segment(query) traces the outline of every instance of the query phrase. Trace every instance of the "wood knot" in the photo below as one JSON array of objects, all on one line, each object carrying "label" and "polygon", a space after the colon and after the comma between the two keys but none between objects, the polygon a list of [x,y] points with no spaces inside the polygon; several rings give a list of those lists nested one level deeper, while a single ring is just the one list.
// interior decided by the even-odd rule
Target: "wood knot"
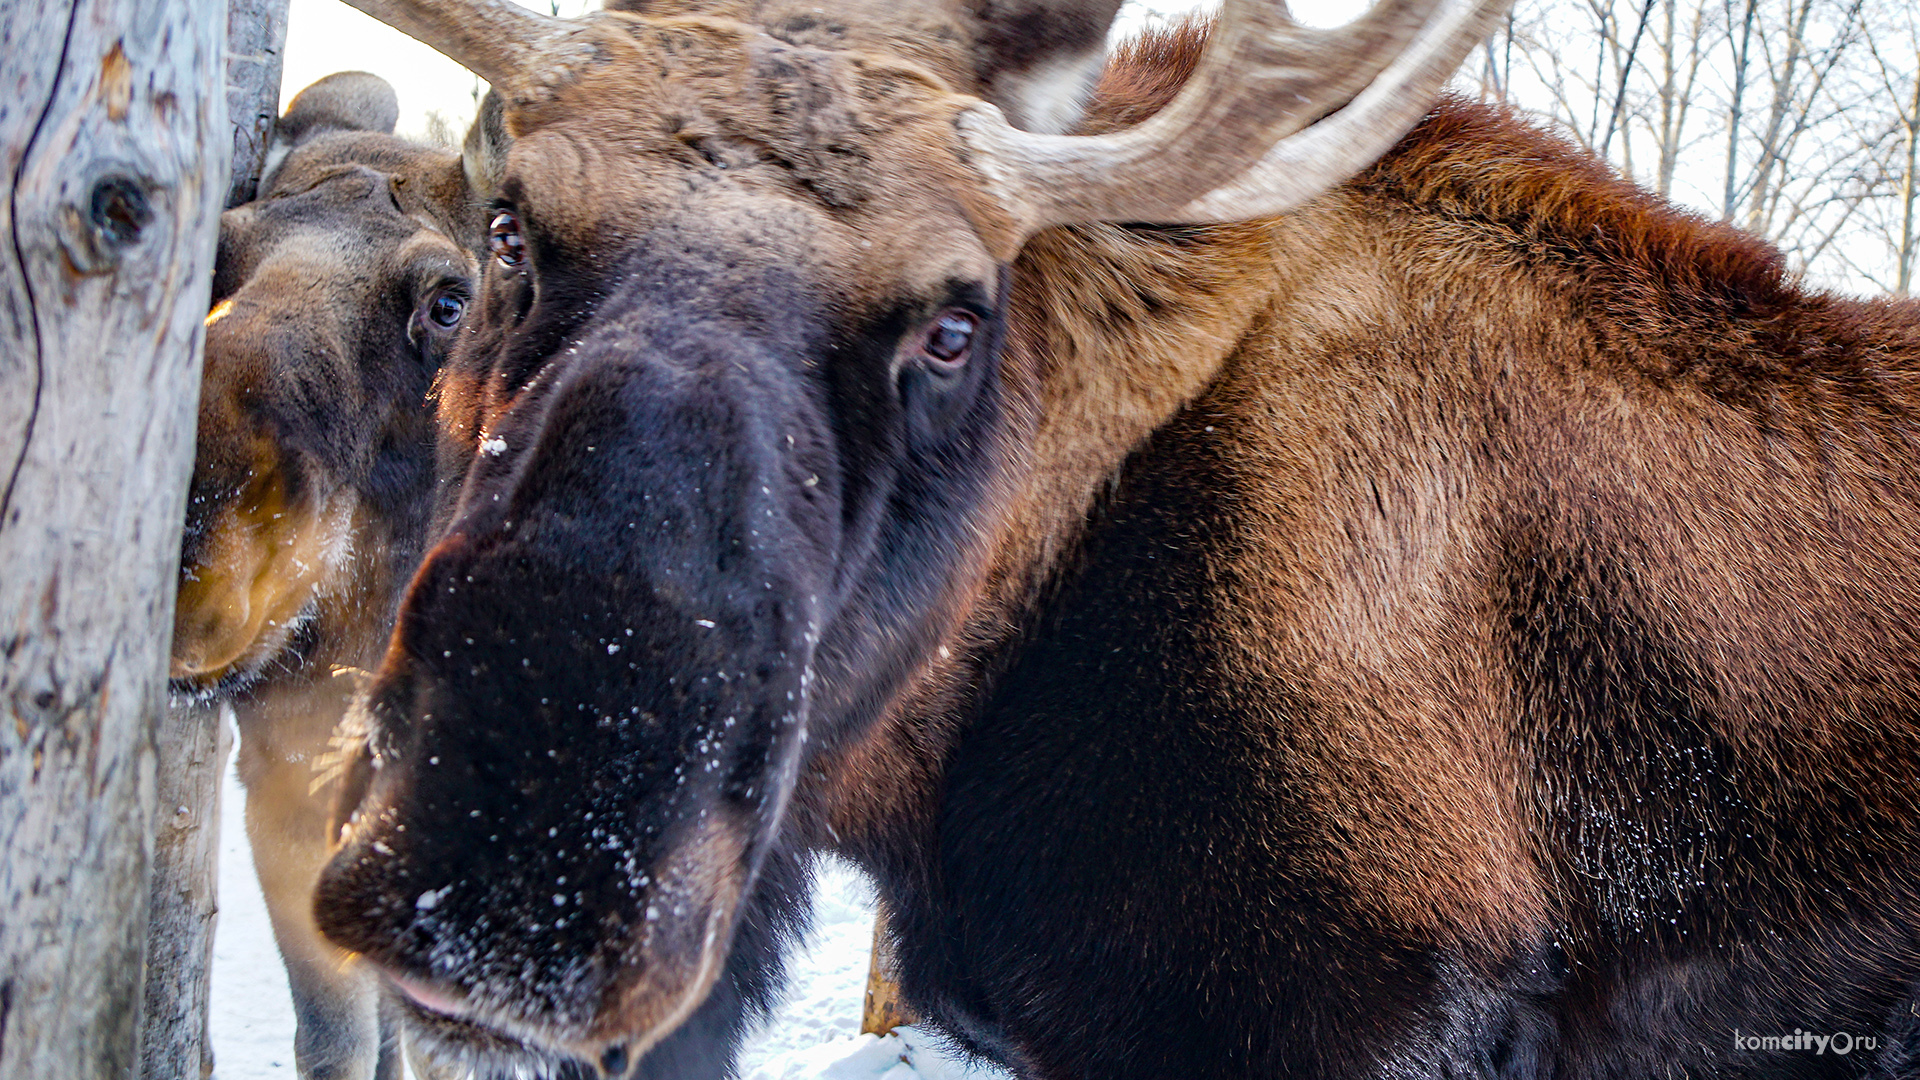
[{"label": "wood knot", "polygon": [[137,243],[144,228],[152,222],[154,215],[146,193],[138,182],[126,176],[110,175],[96,181],[90,195],[90,221],[106,242],[117,247],[126,247]]},{"label": "wood knot", "polygon": [[82,274],[107,274],[115,271],[127,253],[141,242],[145,230],[155,218],[148,185],[138,178],[122,172],[109,172],[95,179],[78,207],[69,203],[65,216],[67,225],[62,234],[63,245],[75,270]]}]

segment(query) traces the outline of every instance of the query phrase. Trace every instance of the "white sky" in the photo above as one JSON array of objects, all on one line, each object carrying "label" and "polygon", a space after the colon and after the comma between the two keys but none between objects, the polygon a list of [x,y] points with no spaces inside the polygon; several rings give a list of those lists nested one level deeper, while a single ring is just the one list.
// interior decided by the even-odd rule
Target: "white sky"
[{"label": "white sky", "polygon": [[[400,134],[415,136],[425,134],[428,111],[440,111],[457,136],[464,133],[484,84],[450,60],[336,0],[291,0],[282,89],[282,107],[300,89],[328,74],[343,70],[366,70],[382,76],[395,86],[401,107]],[[1294,16],[1302,22],[1324,25],[1343,21],[1366,6],[1361,0],[1293,0]],[[1145,6],[1166,13],[1202,6],[1197,0],[1148,0]],[[571,16],[599,7],[599,0],[557,0],[560,15]],[[1117,31],[1123,34],[1138,24],[1142,5],[1130,4]],[[525,7],[551,13],[549,0],[519,0]]]},{"label": "white sky", "polygon": [[[484,84],[451,60],[336,0],[290,0],[287,47],[284,58],[281,100],[282,109],[300,89],[335,71],[364,70],[381,76],[394,85],[401,109],[399,134],[417,136],[425,133],[427,112],[438,109],[452,125],[456,135],[463,134]],[[571,16],[598,5],[598,0],[560,0],[560,14]],[[544,12],[552,11],[547,0],[520,0],[524,6]]]}]

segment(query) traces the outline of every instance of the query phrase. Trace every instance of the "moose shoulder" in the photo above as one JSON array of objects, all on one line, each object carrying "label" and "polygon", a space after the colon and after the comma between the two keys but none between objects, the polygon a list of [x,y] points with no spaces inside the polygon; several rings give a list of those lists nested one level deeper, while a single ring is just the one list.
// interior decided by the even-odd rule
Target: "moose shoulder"
[{"label": "moose shoulder", "polygon": [[[479,306],[442,395],[443,461],[472,460],[445,531],[419,571],[365,708],[370,739],[350,778],[346,842],[316,892],[324,932],[382,968],[444,1040],[511,1068],[582,1061],[610,1076],[721,1076],[744,1017],[768,999],[814,849],[838,849],[871,870],[894,913],[906,995],[963,1044],[1029,1077],[1894,1076],[1911,1069],[1920,960],[1920,580],[1920,308],[1807,293],[1760,243],[1682,215],[1496,109],[1431,96],[1498,6],[1390,4],[1337,34],[1292,30],[1263,3],[1230,3],[1209,46],[1194,32],[1152,39],[1113,62],[1075,137],[1016,131],[968,94],[1006,95],[1004,30],[969,5],[858,6],[843,26],[764,5],[671,4],[569,24],[472,4],[481,42],[441,5],[366,1],[502,86],[513,133]],[[1862,1036],[1844,1055],[1746,1041],[1797,1031]]]}]

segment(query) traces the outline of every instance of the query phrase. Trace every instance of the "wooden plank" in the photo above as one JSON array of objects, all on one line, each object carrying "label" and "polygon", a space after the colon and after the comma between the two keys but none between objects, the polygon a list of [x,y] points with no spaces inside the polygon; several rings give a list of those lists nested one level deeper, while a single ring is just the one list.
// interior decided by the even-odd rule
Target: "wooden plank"
[{"label": "wooden plank", "polygon": [[196,404],[199,349],[230,139],[219,84],[225,13],[223,0],[48,0],[0,7],[0,346],[0,566],[0,801],[0,1076],[56,1080],[129,1076],[136,1065],[154,775],[154,738],[165,700],[166,653]]},{"label": "wooden plank", "polygon": [[190,700],[169,706],[158,736],[153,859],[149,893],[149,920],[142,1031],[142,1076],[149,1080],[188,1080],[212,1076],[215,1056],[208,1035],[210,1007],[210,973],[217,901],[217,862],[220,816],[219,779],[230,750],[222,708]]},{"label": "wooden plank", "polygon": [[233,147],[225,205],[233,207],[254,199],[278,111],[288,15],[288,0],[228,0],[226,76],[228,114],[233,130]]}]

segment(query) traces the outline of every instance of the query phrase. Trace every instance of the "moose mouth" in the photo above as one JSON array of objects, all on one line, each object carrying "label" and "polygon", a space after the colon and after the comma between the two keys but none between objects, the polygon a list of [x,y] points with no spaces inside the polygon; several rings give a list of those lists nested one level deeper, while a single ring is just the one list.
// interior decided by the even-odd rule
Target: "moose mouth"
[{"label": "moose mouth", "polygon": [[170,674],[177,687],[202,693],[242,688],[291,647],[298,647],[300,630],[312,621],[322,596],[333,587],[352,559],[356,501],[343,491],[309,505],[292,504],[277,473],[252,484],[239,504],[221,509],[201,531],[191,558],[182,562]]},{"label": "moose mouth", "polygon": [[728,912],[717,910],[710,914],[698,969],[689,983],[655,996],[657,1017],[634,1025],[642,1033],[631,1037],[619,1032],[584,1039],[555,1031],[546,1024],[521,1021],[496,1009],[478,1009],[437,987],[390,971],[385,978],[407,1015],[409,1034],[428,1060],[478,1076],[528,1074],[565,1080],[623,1076],[630,1065],[680,1025],[706,997],[724,964]]},{"label": "moose mouth", "polygon": [[[681,1024],[709,993],[723,966],[735,904],[715,904],[707,915],[696,956],[679,965],[657,963],[661,950],[643,937],[640,949],[654,955],[651,970],[616,994],[620,1002],[602,1014],[609,1017],[586,1031],[558,1029],[549,1019],[531,1021],[516,1015],[511,1003],[490,1007],[444,985],[387,970],[383,976],[429,1037],[439,1059],[468,1066],[479,1076],[534,1063],[550,1066],[587,1061],[599,1062],[604,1072],[618,1076],[621,1070],[607,1065],[640,1055]],[[648,930],[661,924],[650,919]]]},{"label": "moose mouth", "polygon": [[425,1060],[456,1075],[484,1076],[501,1075],[532,1075],[564,1080],[586,1080],[599,1075],[591,1065],[577,1058],[540,1049],[537,1044],[509,1035],[500,1029],[455,1015],[460,1007],[417,985],[390,977],[391,997],[404,1011],[409,1045]]}]

